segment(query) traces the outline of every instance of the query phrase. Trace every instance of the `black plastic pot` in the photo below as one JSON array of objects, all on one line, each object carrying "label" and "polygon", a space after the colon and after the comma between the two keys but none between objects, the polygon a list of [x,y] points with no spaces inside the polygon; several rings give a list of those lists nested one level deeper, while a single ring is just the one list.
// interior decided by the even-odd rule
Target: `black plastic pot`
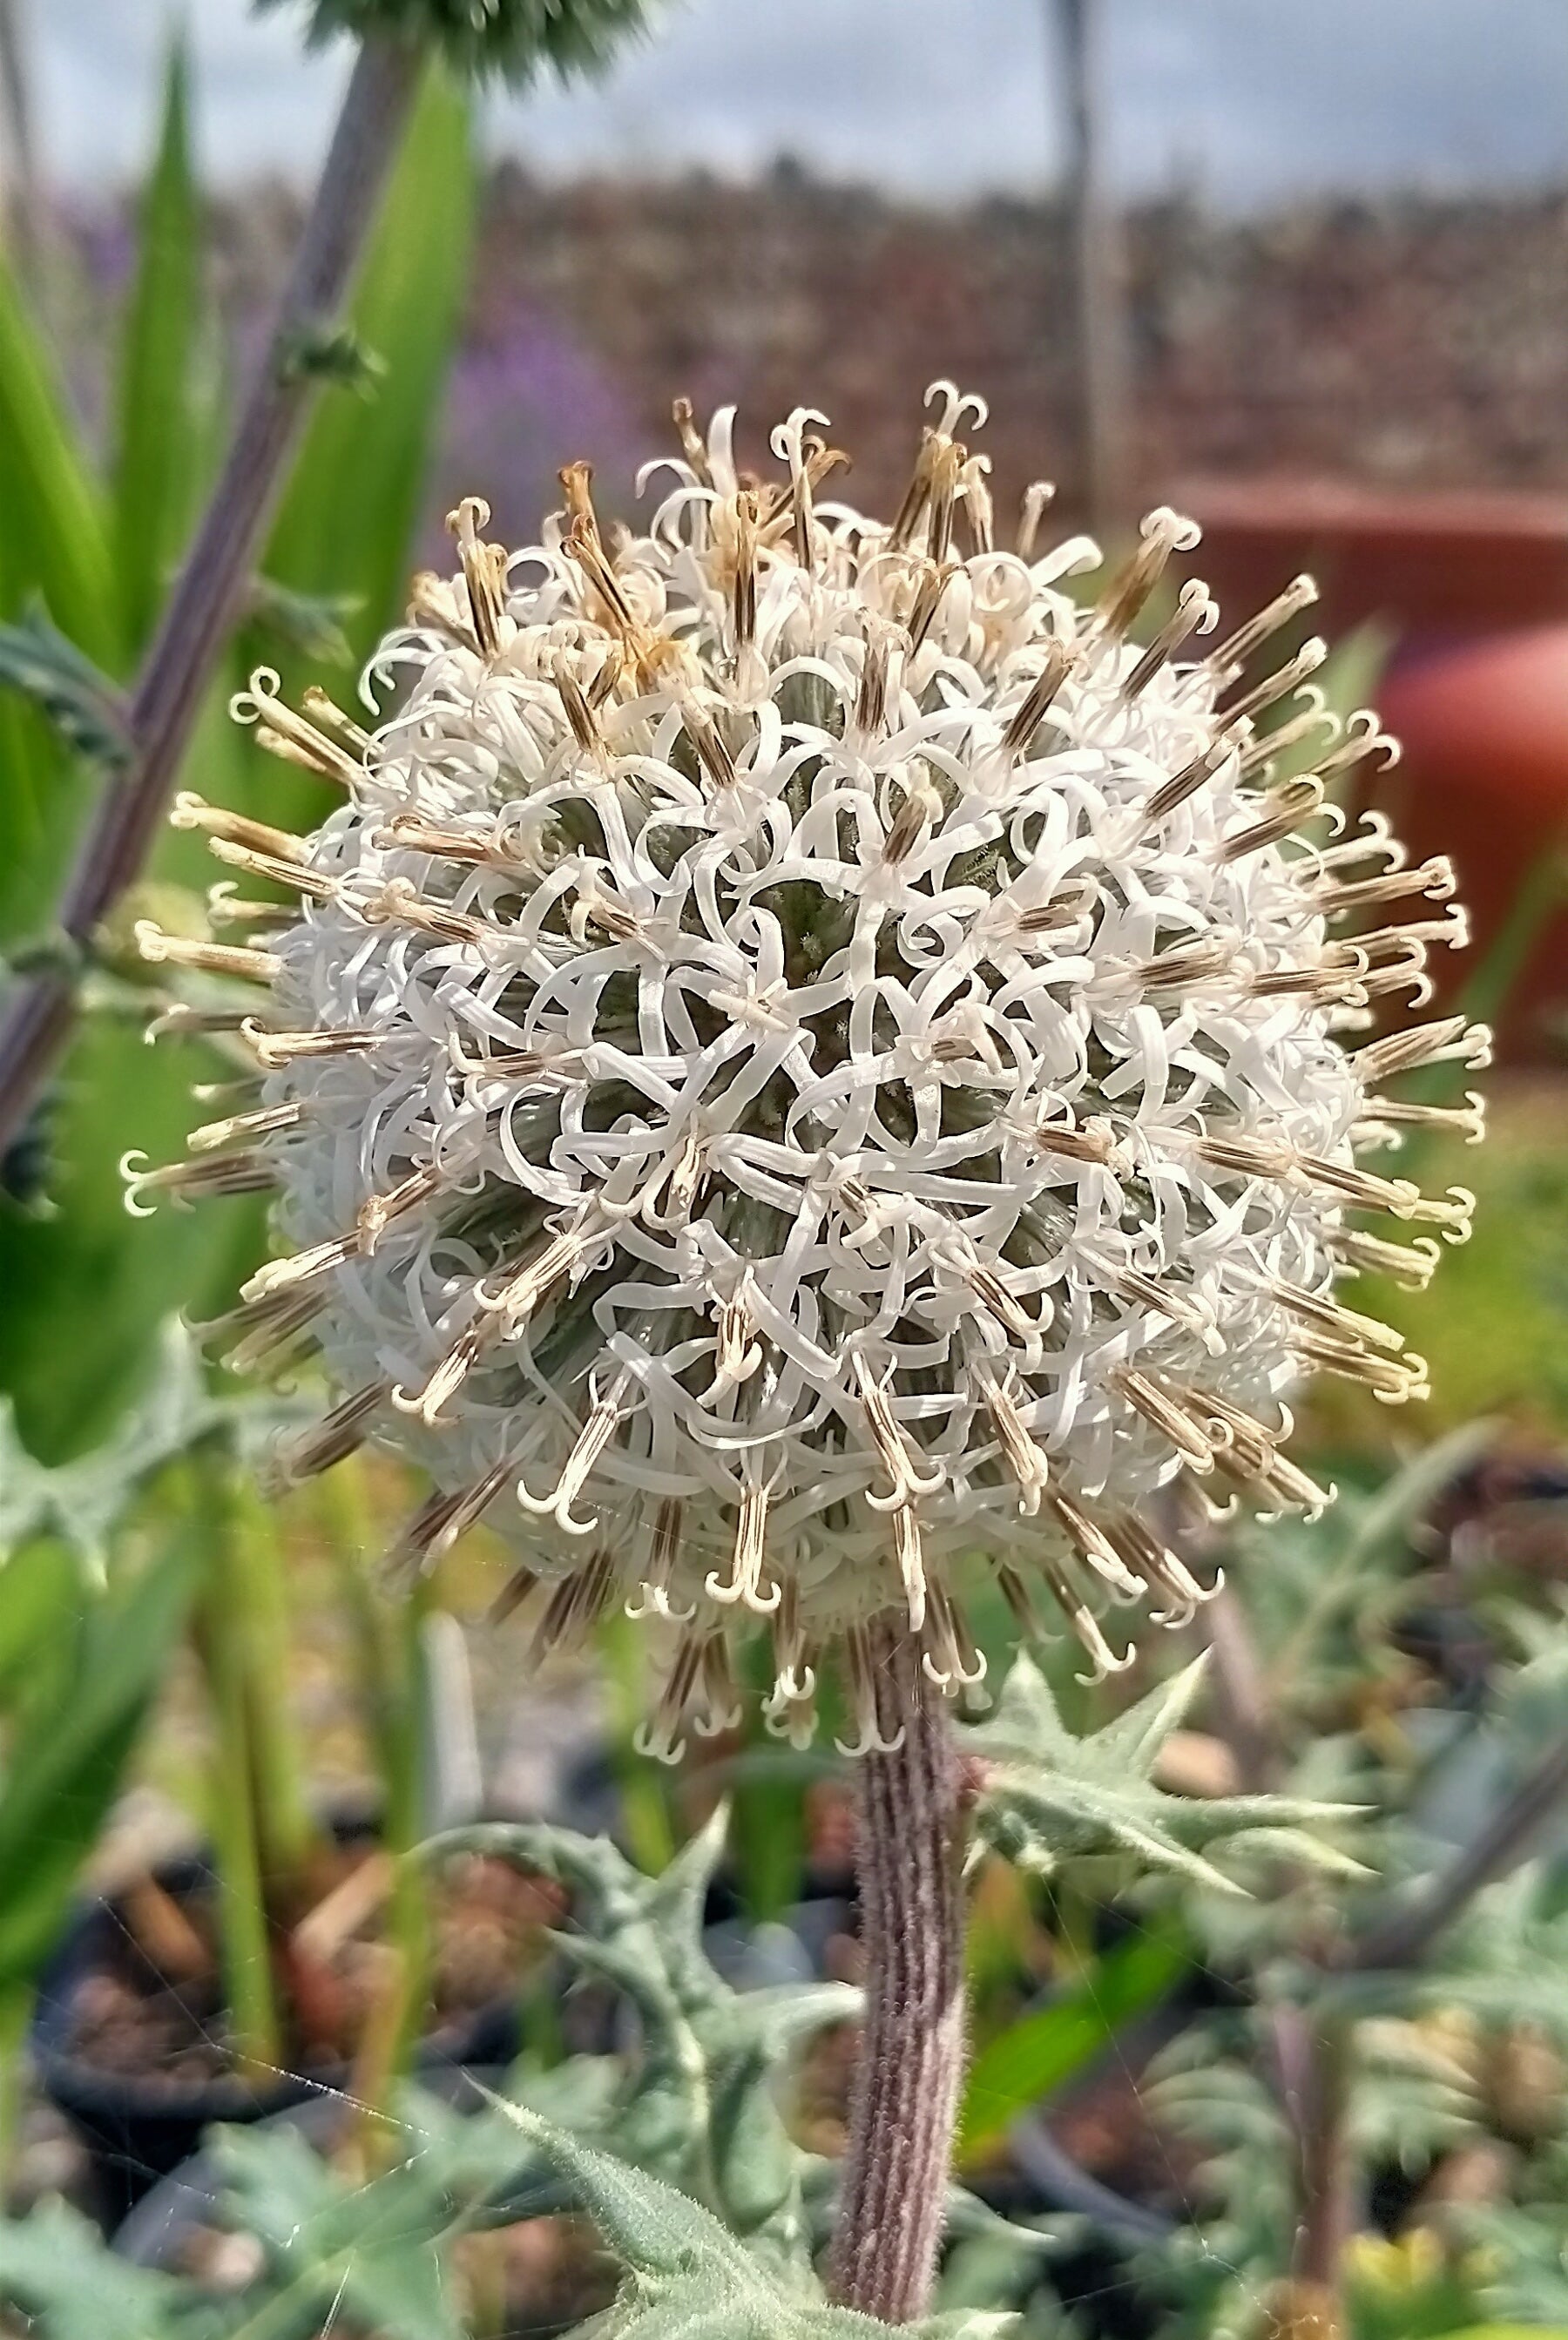
[{"label": "black plastic pot", "polygon": [[[108,1896],[79,1906],[41,1978],[31,2028],[31,2060],[39,2088],[71,2124],[87,2149],[98,2213],[106,2228],[115,2227],[154,2186],[193,2157],[208,2126],[256,2122],[346,2086],[350,2073],[342,2063],[282,2074],[260,2087],[236,2074],[194,2082],[150,2073],[129,2076],[104,2070],[72,2050],[80,1992],[94,1974],[124,1967],[129,1933],[117,1900]],[[414,2059],[421,2077],[509,2063],[521,2044],[517,2005],[505,1999],[442,2027],[420,2044]],[[216,1879],[209,1858],[198,1855],[158,1865],[154,1879],[177,1902],[212,1891]],[[373,1824],[357,1817],[332,1823],[340,1842],[361,1840],[374,1833]]]}]

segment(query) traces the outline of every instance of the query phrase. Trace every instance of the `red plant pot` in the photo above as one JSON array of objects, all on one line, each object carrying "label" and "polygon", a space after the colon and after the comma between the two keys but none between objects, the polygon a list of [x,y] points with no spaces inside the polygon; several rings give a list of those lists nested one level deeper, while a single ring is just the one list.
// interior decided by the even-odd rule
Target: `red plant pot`
[{"label": "red plant pot", "polygon": [[[1390,495],[1337,483],[1264,481],[1190,483],[1181,501],[1205,528],[1197,565],[1227,609],[1245,615],[1304,569],[1317,578],[1322,601],[1315,621],[1332,640],[1367,621],[1387,627],[1394,648],[1376,697],[1386,725],[1404,744],[1404,759],[1377,786],[1412,854],[1447,853],[1455,861],[1474,939],[1460,958],[1436,953],[1432,970],[1444,996],[1453,997],[1503,934],[1512,907],[1544,855],[1568,851],[1568,498],[1494,492]],[[1499,1018],[1501,1052],[1513,1061],[1563,1061],[1559,1022],[1568,1017],[1568,914],[1557,913],[1536,936]]]}]

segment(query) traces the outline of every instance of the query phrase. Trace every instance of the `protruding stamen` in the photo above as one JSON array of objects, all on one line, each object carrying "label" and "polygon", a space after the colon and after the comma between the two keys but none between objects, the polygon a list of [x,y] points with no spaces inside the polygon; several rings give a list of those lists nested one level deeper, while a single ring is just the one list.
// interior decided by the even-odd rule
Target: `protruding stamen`
[{"label": "protruding stamen", "polygon": [[1216,715],[1216,720],[1228,732],[1293,693],[1325,663],[1329,649],[1322,638],[1314,636],[1279,669]]},{"label": "protruding stamen", "polygon": [[143,919],[135,922],[133,936],[141,957],[152,963],[164,963],[203,973],[208,973],[270,985],[284,963],[278,954],[262,949],[194,940],[167,933],[152,920]]},{"label": "protruding stamen", "polygon": [[255,1152],[234,1153],[149,1168],[134,1166],[145,1164],[145,1155],[134,1148],[121,1156],[119,1170],[124,1184],[124,1206],[132,1216],[150,1216],[151,1207],[144,1199],[149,1194],[166,1193],[181,1201],[272,1192],[278,1183],[276,1165]]},{"label": "protruding stamen", "polygon": [[680,1498],[668,1497],[660,1501],[653,1522],[650,1549],[638,1601],[626,1603],[626,1614],[633,1620],[652,1616],[677,1622],[690,1622],[696,1614],[695,1608],[677,1609],[670,1601],[670,1590],[680,1548],[684,1509]]},{"label": "protruding stamen", "polygon": [[1319,591],[1313,577],[1305,573],[1298,575],[1282,592],[1220,644],[1210,655],[1207,665],[1217,677],[1227,678],[1239,671],[1263,644],[1316,602]]},{"label": "protruding stamen", "polygon": [[768,1487],[746,1486],[735,1515],[735,1550],[730,1557],[730,1581],[726,1582],[714,1567],[709,1572],[703,1588],[709,1597],[729,1609],[739,1600],[758,1617],[772,1617],[782,1595],[775,1583],[763,1591],[763,1561],[768,1558]]},{"label": "protruding stamen", "polygon": [[576,1647],[597,1622],[614,1595],[617,1572],[613,1552],[607,1545],[595,1552],[587,1564],[557,1584],[534,1633],[529,1653],[531,1664],[541,1664],[554,1651]]},{"label": "protruding stamen", "polygon": [[1043,666],[1009,719],[1001,740],[1002,754],[1011,761],[1027,755],[1040,725],[1077,659],[1073,648],[1064,641],[1053,640],[1047,647]]},{"label": "protruding stamen", "polygon": [[1408,1244],[1395,1244],[1358,1230],[1342,1228],[1332,1231],[1325,1239],[1327,1247],[1349,1272],[1386,1274],[1411,1289],[1424,1290],[1441,1259],[1441,1245],[1432,1237],[1419,1237]]},{"label": "protruding stamen", "polygon": [[1262,817],[1227,837],[1217,848],[1216,858],[1223,864],[1231,864],[1290,835],[1322,807],[1324,796],[1322,781],[1313,775],[1285,783],[1258,800],[1264,809]]},{"label": "protruding stamen", "polygon": [[213,1120],[189,1132],[185,1145],[194,1155],[224,1151],[254,1139],[298,1126],[306,1116],[307,1107],[303,1101],[296,1099]]},{"label": "protruding stamen", "polygon": [[1424,863],[1365,880],[1314,887],[1311,895],[1313,907],[1324,916],[1333,916],[1419,895],[1436,901],[1449,900],[1454,892],[1456,881],[1453,863],[1447,857],[1435,857]]},{"label": "protruding stamen", "polygon": [[1041,518],[1056,494],[1055,482],[1035,481],[1025,489],[1021,501],[1020,517],[1016,543],[1017,556],[1027,563],[1033,560]]},{"label": "protruding stamen", "polygon": [[247,689],[230,699],[231,718],[240,724],[255,724],[258,742],[271,751],[353,789],[364,778],[363,766],[337,741],[293,710],[279,697],[280,679],[275,670],[261,667],[253,672]]},{"label": "protruding stamen", "polygon": [[1115,1368],[1108,1378],[1140,1414],[1167,1440],[1191,1470],[1205,1475],[1214,1468],[1215,1453],[1199,1423],[1186,1410],[1177,1397],[1144,1373],[1131,1367]]},{"label": "protruding stamen", "polygon": [[1192,521],[1162,506],[1146,516],[1140,524],[1140,546],[1107,585],[1097,609],[1097,621],[1107,637],[1119,640],[1141,610],[1176,550],[1190,550],[1198,541],[1199,530]]},{"label": "protruding stamen", "polygon": [[253,1274],[241,1287],[243,1300],[260,1299],[273,1294],[303,1288],[319,1282],[360,1254],[360,1240],[357,1231],[348,1235],[332,1238],[284,1257],[265,1264]]},{"label": "protruding stamen", "polygon": [[945,1693],[978,1687],[985,1679],[988,1665],[968,1631],[962,1613],[940,1581],[933,1578],[928,1586],[928,1612],[922,1635],[922,1670],[936,1687]]},{"label": "protruding stamen", "polygon": [[380,1045],[385,1035],[364,1027],[325,1028],[305,1032],[273,1032],[249,1016],[239,1024],[240,1035],[264,1067],[277,1070],[293,1062],[363,1053]]},{"label": "protruding stamen", "polygon": [[168,818],[172,828],[203,831],[212,840],[223,840],[292,864],[306,861],[309,848],[298,836],[210,804],[193,791],[181,791],[176,795]]},{"label": "protruding stamen", "polygon": [[1047,1459],[1031,1434],[1011,1390],[1003,1383],[988,1380],[982,1392],[1007,1464],[1019,1489],[1019,1512],[1028,1516],[1037,1514],[1050,1478]]},{"label": "protruding stamen", "polygon": [[335,899],[341,892],[341,881],[331,873],[312,868],[299,860],[261,852],[250,846],[216,834],[209,838],[209,849],[219,861],[318,903]]},{"label": "protruding stamen", "polygon": [[640,1727],[633,1742],[638,1754],[671,1765],[679,1760],[686,1713],[701,1668],[706,1635],[689,1631],[682,1634],[651,1720]]},{"label": "protruding stamen", "polygon": [[[839,1752],[853,1760],[871,1752],[893,1753],[903,1744],[905,1728],[901,1721],[882,1713],[888,1698],[878,1695],[882,1686],[881,1671],[875,1662],[868,1628],[858,1624],[848,1628],[843,1640],[843,1668],[857,1730],[854,1742],[835,1741]],[[890,1734],[887,1723],[894,1723]]]},{"label": "protruding stamen", "polygon": [[366,1258],[372,1255],[389,1225],[439,1195],[451,1182],[451,1173],[441,1165],[433,1164],[413,1170],[387,1191],[369,1196],[360,1207],[355,1220],[360,1251]]},{"label": "protruding stamen", "polygon": [[599,1523],[597,1512],[583,1520],[573,1517],[572,1506],[614,1438],[627,1411],[625,1401],[631,1376],[622,1370],[603,1394],[594,1399],[554,1487],[545,1496],[533,1496],[521,1482],[516,1493],[521,1506],[529,1512],[552,1516],[563,1533],[578,1537],[593,1532]]},{"label": "protruding stamen", "polygon": [[1047,1489],[1044,1500],[1080,1559],[1116,1591],[1128,1599],[1136,1599],[1140,1587],[1130,1574],[1104,1531],[1079,1504],[1059,1489]]},{"label": "protruding stamen", "polygon": [[1201,789],[1222,766],[1231,751],[1228,741],[1219,741],[1212,745],[1156,788],[1139,810],[1140,825],[1146,828],[1156,827]]},{"label": "protruding stamen", "polygon": [[1211,629],[1217,615],[1217,605],[1209,598],[1206,587],[1195,580],[1183,585],[1175,610],[1119,685],[1119,696],[1124,702],[1131,702],[1196,632]]},{"label": "protruding stamen", "polygon": [[276,1443],[272,1460],[278,1477],[285,1485],[323,1472],[361,1447],[368,1434],[370,1423],[389,1394],[390,1384],[382,1379],[365,1385],[341,1401],[325,1416],[306,1430]]},{"label": "protruding stamen", "polygon": [[446,527],[456,540],[468,595],[471,624],[481,652],[487,658],[494,657],[501,646],[501,623],[504,614],[507,555],[503,547],[482,542],[479,531],[490,523],[491,510],[482,498],[466,497],[446,517]]},{"label": "protruding stamen", "polygon": [[1491,1032],[1486,1026],[1468,1023],[1464,1016],[1456,1016],[1390,1034],[1362,1046],[1352,1054],[1351,1061],[1365,1087],[1369,1091],[1399,1074],[1441,1062],[1458,1061],[1472,1070],[1482,1069],[1490,1060]]}]

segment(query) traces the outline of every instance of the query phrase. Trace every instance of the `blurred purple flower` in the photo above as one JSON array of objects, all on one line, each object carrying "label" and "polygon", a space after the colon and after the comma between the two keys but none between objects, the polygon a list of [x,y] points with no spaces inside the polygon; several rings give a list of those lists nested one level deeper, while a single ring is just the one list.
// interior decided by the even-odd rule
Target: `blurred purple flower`
[{"label": "blurred purple flower", "polygon": [[652,452],[633,417],[633,402],[568,330],[536,309],[521,304],[481,329],[482,335],[459,353],[449,385],[435,471],[436,499],[422,556],[434,566],[450,566],[451,548],[441,531],[441,515],[463,492],[482,494],[493,509],[495,534],[514,543],[535,540],[541,518],[561,502],[556,472],[568,461],[585,456],[594,463],[597,499],[605,513],[630,512],[636,467]]}]

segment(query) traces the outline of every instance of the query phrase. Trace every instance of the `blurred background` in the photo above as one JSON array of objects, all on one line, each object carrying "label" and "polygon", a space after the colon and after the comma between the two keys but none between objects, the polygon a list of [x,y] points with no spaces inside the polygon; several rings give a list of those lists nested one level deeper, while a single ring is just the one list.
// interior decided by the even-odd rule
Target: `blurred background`
[{"label": "blurred background", "polygon": [[[856,460],[849,494],[875,510],[902,491],[928,381],[948,373],[987,398],[997,507],[1050,477],[1063,530],[1087,522],[1114,552],[1153,501],[1190,509],[1206,530],[1195,564],[1238,620],[1305,568],[1319,578],[1336,703],[1374,699],[1407,752],[1371,786],[1415,854],[1452,854],[1475,935],[1440,996],[1497,1025],[1489,1144],[1474,1155],[1422,1135],[1423,1183],[1477,1188],[1476,1234],[1423,1296],[1366,1291],[1430,1360],[1434,1395],[1419,1426],[1335,1388],[1312,1399],[1307,1442],[1365,1502],[1354,1564],[1376,1579],[1365,1620],[1315,1591],[1328,1544],[1283,1537],[1282,1590],[1255,1613],[1288,1760],[1338,1730],[1405,1792],[1447,1730],[1500,1697],[1495,1778],[1515,1759],[1507,1687],[1563,1641],[1568,1537],[1568,7],[1538,0],[692,0],[666,11],[593,82],[473,100],[432,72],[422,89],[355,292],[353,379],[323,383],[184,778],[211,798],[286,819],[318,808],[313,781],[264,776],[223,701],[258,659],[347,695],[415,567],[448,560],[442,517],[461,491],[487,497],[503,539],[530,541],[568,460],[590,458],[601,510],[630,514],[638,466],[671,447],[670,402],[739,402],[746,452],[797,402],[822,409]],[[620,1620],[561,1682],[518,1700],[505,1635],[458,1631],[501,1578],[481,1535],[394,1626],[368,1585],[410,1493],[395,1471],[360,1465],[270,1509],[245,1491],[263,1429],[204,1384],[166,1320],[217,1316],[265,1238],[252,1198],[128,1221],[116,1162],[132,1146],[164,1162],[183,1145],[195,1049],[144,1050],[145,979],[124,948],[134,907],[198,918],[202,857],[174,839],[94,947],[74,1048],[0,1174],[0,1533],[34,1590],[0,1619],[0,1870],[40,1884],[25,1921],[0,1907],[0,2096],[80,1869],[119,1893],[248,1779],[263,1864],[287,1904],[315,1790],[371,1783],[393,1841],[412,1839],[460,1774],[501,1804],[609,1813],[656,1863],[703,1798],[640,1785],[628,1753],[640,1658]],[[260,352],[350,66],[346,49],[303,53],[297,13],[217,0],[0,0],[0,952],[20,970],[48,951],[59,880],[103,781],[93,699],[134,673]],[[766,1917],[845,1850],[841,1796],[741,1769],[757,1807],[740,1899]],[[1084,1943],[998,1887],[988,1940],[997,2036],[1045,1974],[1079,1972]],[[1148,2144],[1139,2112],[1100,2103],[1073,2149],[1102,2174]],[[23,2192],[51,2184],[67,2148],[35,2107]],[[244,1909],[245,1844],[218,1843],[227,1908]],[[505,1959],[541,1912],[486,1907]],[[1459,2321],[1358,2323],[1367,2340],[1461,2328]],[[1165,2161],[1139,2194],[1166,2204],[1179,2173]],[[87,1718],[67,1748],[51,1730],[65,1709]],[[1201,1770],[1235,1751],[1193,1734]],[[223,1628],[246,1601],[243,1650]]]}]

